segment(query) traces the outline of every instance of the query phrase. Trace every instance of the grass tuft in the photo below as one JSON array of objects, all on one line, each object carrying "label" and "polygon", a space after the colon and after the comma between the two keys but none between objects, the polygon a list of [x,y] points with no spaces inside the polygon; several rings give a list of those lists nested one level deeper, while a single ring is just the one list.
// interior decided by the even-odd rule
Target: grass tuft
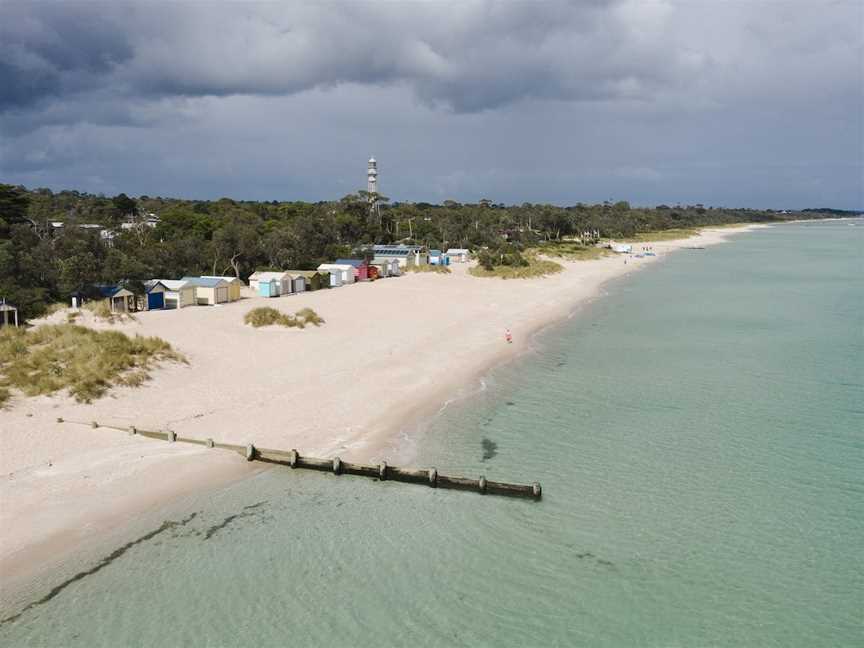
[{"label": "grass tuft", "polygon": [[138,386],[149,378],[149,371],[158,363],[164,361],[187,362],[183,356],[172,349],[168,342],[154,337],[129,336],[115,331],[99,331],[71,324],[44,325],[35,329],[7,328],[0,330],[0,406],[7,404],[14,390],[28,396],[51,394],[66,389],[78,402],[89,402],[103,395],[114,385]]},{"label": "grass tuft", "polygon": [[305,328],[306,324],[311,324],[317,327],[326,322],[313,309],[309,308],[302,309],[293,315],[285,314],[271,307],[259,307],[248,311],[244,317],[245,323],[256,328],[267,326],[278,325],[291,328]]}]

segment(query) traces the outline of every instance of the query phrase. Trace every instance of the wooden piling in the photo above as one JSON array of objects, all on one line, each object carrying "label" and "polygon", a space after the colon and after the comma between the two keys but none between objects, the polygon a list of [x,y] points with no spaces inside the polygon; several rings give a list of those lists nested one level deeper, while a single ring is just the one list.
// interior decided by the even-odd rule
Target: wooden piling
[{"label": "wooden piling", "polygon": [[241,445],[215,442],[212,438],[198,439],[177,436],[173,431],[160,432],[144,430],[135,426],[115,426],[96,422],[74,421],[58,418],[57,423],[70,423],[117,430],[144,437],[172,442],[197,444],[209,448],[228,450],[243,456],[248,461],[257,461],[341,475],[352,475],[376,479],[427,485],[428,487],[477,492],[485,494],[527,498],[537,500],[542,499],[542,489],[540,483],[524,484],[491,481],[482,475],[477,479],[441,475],[436,468],[422,469],[391,466],[385,462],[375,465],[370,465],[344,461],[339,457],[324,459],[302,455],[295,449],[288,451],[255,447],[252,443]]}]

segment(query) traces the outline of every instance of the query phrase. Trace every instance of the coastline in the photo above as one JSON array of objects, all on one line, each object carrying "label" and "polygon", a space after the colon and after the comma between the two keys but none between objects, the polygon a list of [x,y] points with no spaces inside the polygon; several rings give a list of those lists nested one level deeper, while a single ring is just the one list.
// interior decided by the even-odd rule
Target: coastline
[{"label": "coastline", "polygon": [[[57,417],[173,430],[184,435],[298,450],[312,454],[367,461],[398,456],[403,463],[412,456],[399,436],[417,434],[418,423],[428,419],[494,367],[529,353],[534,334],[567,318],[578,308],[599,296],[606,282],[654,264],[682,247],[715,245],[735,234],[767,226],[747,225],[735,228],[705,228],[696,238],[650,243],[659,256],[624,262],[621,256],[565,264],[565,272],[543,279],[502,281],[469,277],[464,266],[455,266],[453,275],[417,275],[271,301],[267,304],[287,312],[311,305],[328,321],[324,328],[299,331],[253,330],[240,324],[244,312],[263,303],[259,297],[220,307],[140,314],[139,321],[111,327],[132,334],[159,335],[190,357],[191,367],[167,366],[154,372],[153,381],[140,389],[113,389],[110,396],[87,406],[63,397],[24,399],[2,414],[4,433],[0,439],[0,522],[4,530],[0,545],[0,607],[4,612],[32,591],[46,589],[72,567],[134,528],[135,516],[164,507],[187,494],[223,486],[263,470],[231,454],[129,437],[119,432],[56,424]],[[503,343],[503,329],[513,330],[514,344]]]}]

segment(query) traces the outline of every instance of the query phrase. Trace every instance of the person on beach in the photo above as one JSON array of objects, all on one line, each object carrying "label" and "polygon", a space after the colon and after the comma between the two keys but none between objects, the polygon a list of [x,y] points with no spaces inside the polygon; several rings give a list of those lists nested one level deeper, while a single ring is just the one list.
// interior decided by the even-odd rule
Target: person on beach
[{"label": "person on beach", "polygon": [[505,339],[508,344],[512,344],[512,334],[509,328],[508,328],[506,329],[505,330]]}]

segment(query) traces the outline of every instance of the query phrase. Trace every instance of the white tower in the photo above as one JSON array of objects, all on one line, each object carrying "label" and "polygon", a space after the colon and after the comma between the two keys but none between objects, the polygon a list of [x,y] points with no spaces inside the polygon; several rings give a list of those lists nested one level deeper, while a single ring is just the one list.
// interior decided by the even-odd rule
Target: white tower
[{"label": "white tower", "polygon": [[368,170],[367,174],[368,178],[367,187],[367,191],[370,193],[378,194],[377,176],[378,174],[376,161],[373,156],[368,162]]}]

